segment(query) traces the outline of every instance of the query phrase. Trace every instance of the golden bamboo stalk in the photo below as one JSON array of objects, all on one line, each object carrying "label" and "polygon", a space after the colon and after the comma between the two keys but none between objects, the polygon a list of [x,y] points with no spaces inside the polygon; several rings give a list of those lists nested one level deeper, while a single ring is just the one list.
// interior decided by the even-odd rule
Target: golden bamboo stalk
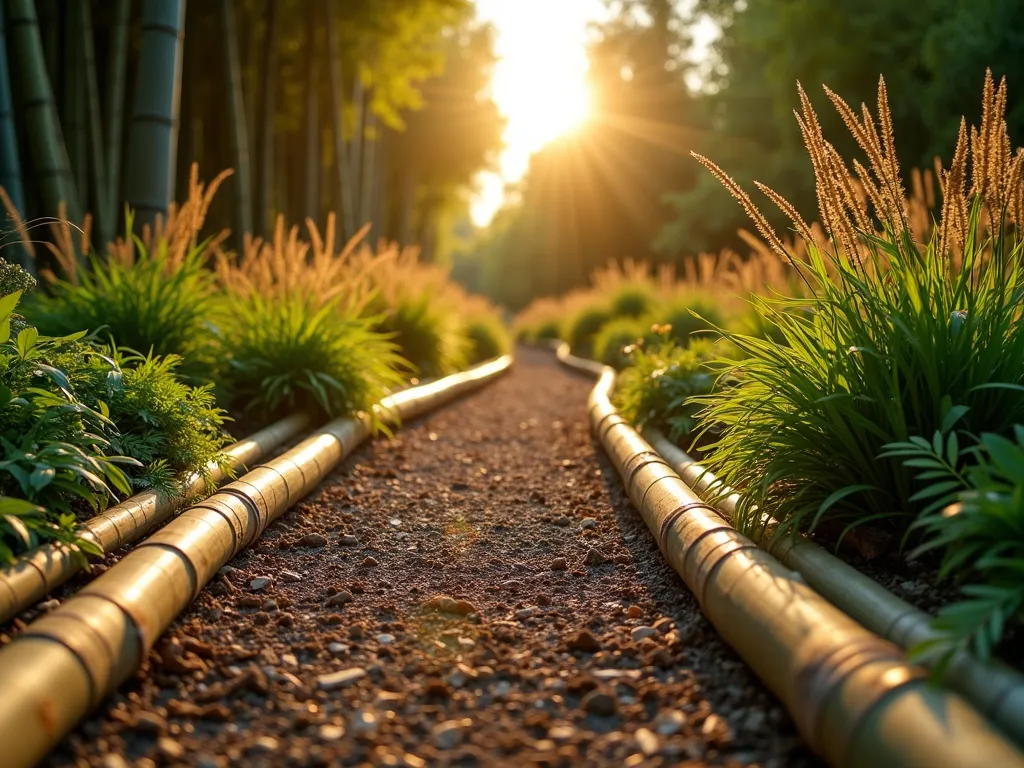
[{"label": "golden bamboo stalk", "polygon": [[[620,474],[633,501],[666,558],[696,596],[706,617],[784,705],[809,745],[833,764],[852,768],[960,766],[1024,766],[1024,756],[964,700],[952,692],[928,684],[924,670],[908,664],[900,648],[863,628],[805,584],[803,579],[729,525],[714,508],[697,497],[655,450],[616,411],[610,400],[616,372],[605,367],[592,392],[588,407],[592,429]],[[558,357],[573,367],[590,369],[562,347]]]},{"label": "golden bamboo stalk", "polygon": [[[256,539],[270,523],[311,490],[371,432],[367,418],[359,417],[333,420],[286,453],[254,469],[204,501],[190,508],[136,547],[117,564],[55,610],[34,622],[0,652],[0,680],[4,680],[4,696],[0,698],[0,736],[5,767],[34,766],[64,734],[137,668],[161,634],[226,562]],[[380,414],[393,423],[412,419],[492,380],[510,367],[512,359],[507,356],[428,385],[410,389],[381,401]]]},{"label": "golden bamboo stalk", "polygon": [[[931,617],[893,594],[870,578],[804,537],[774,536],[769,526],[757,543],[788,567],[800,573],[812,588],[869,630],[905,649],[938,636],[931,626]],[[952,657],[943,681],[967,698],[975,707],[1018,743],[1024,745],[1024,676],[998,661],[985,663],[966,651],[959,651]],[[729,520],[734,519],[739,496],[684,451],[670,442],[657,430],[645,429],[644,436],[688,486],[702,498],[712,504]]]},{"label": "golden bamboo stalk", "polygon": [[[107,555],[143,537],[164,523],[190,499],[194,498],[205,490],[206,480],[197,472],[188,481],[182,495],[169,497],[150,490],[137,494],[83,523],[77,534],[97,545]],[[84,567],[83,558],[74,556],[70,549],[59,543],[49,543],[18,558],[14,564],[0,570],[0,624],[6,621],[37,602]],[[299,434],[310,422],[306,414],[293,414],[228,447],[225,452],[234,471],[242,470]],[[209,468],[211,480],[219,485],[226,477],[220,466],[212,463]]]}]

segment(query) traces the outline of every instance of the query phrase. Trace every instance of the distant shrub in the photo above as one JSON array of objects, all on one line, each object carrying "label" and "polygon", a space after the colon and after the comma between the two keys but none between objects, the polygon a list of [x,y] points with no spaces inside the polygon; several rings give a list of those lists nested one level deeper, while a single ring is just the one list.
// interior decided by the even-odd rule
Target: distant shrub
[{"label": "distant shrub", "polygon": [[708,297],[683,294],[669,300],[654,309],[648,317],[648,324],[662,324],[671,327],[670,336],[677,344],[686,345],[697,339],[711,340],[718,336],[714,329],[723,325],[725,319],[724,314],[718,303]]},{"label": "distant shrub", "polygon": [[593,343],[597,334],[605,324],[614,317],[610,309],[598,305],[582,306],[582,308],[569,318],[564,329],[563,339],[571,346],[573,354],[583,357],[591,357],[593,353]]},{"label": "distant shrub", "polygon": [[593,355],[594,359],[620,370],[629,365],[632,347],[652,337],[651,326],[645,321],[629,317],[621,317],[608,321],[596,335],[593,344]]},{"label": "distant shrub", "polygon": [[496,315],[489,313],[480,313],[472,316],[466,322],[464,331],[470,342],[469,364],[474,364],[495,358],[508,353],[511,348],[511,344],[508,332],[501,320]]},{"label": "distant shrub", "polygon": [[610,297],[609,302],[612,314],[617,317],[638,318],[647,314],[655,307],[658,301],[656,292],[652,286],[645,283],[624,283],[615,290]]}]

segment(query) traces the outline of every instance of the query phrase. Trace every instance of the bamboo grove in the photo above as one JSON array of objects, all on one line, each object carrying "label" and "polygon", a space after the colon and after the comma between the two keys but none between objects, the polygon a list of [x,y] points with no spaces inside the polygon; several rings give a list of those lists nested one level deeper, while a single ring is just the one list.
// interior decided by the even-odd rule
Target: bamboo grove
[{"label": "bamboo grove", "polygon": [[[426,258],[439,257],[452,213],[460,210],[466,185],[477,171],[492,164],[500,143],[502,123],[493,101],[481,96],[493,63],[492,30],[474,21],[472,6],[462,0],[387,0],[375,2],[272,0],[113,0],[104,3],[61,0],[5,0],[0,6],[4,31],[0,45],[0,184],[23,221],[56,216],[80,224],[88,214],[96,244],[109,242],[123,230],[125,205],[135,211],[135,226],[152,225],[174,200],[187,197],[189,168],[195,162],[206,179],[229,167],[235,171],[211,209],[211,224],[232,230],[231,246],[242,248],[244,235],[271,235],[278,215],[290,222],[312,221],[323,227],[329,212],[336,212],[342,236],[348,238],[372,221],[372,235],[422,243]],[[446,140],[440,152],[427,152],[443,129]],[[35,266],[21,253],[25,268]]]}]

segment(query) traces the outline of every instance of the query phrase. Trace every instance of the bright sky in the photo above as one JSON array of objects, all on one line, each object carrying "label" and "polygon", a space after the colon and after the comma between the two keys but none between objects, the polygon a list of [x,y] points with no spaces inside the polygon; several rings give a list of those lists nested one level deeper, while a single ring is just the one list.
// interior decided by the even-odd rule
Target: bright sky
[{"label": "bright sky", "polygon": [[477,0],[478,18],[493,23],[497,31],[496,52],[498,56],[492,88],[494,98],[507,120],[504,139],[506,148],[500,160],[500,172],[482,175],[479,194],[473,202],[471,211],[474,222],[481,225],[487,224],[502,203],[505,183],[520,179],[527,168],[530,155],[561,134],[570,130],[586,118],[588,99],[585,85],[587,68],[586,45],[589,23],[604,16],[603,0]]}]

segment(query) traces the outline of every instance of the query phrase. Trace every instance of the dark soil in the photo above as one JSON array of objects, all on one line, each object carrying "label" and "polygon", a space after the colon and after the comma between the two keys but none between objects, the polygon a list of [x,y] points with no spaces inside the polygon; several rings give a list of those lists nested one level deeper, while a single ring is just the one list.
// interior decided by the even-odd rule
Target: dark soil
[{"label": "dark soil", "polygon": [[781,708],[703,619],[693,598],[664,561],[589,432],[584,408],[590,382],[558,367],[549,353],[523,350],[512,373],[486,389],[401,430],[395,440],[367,444],[216,579],[170,629],[144,667],[52,753],[48,765],[119,766],[436,765],[816,765]]}]

